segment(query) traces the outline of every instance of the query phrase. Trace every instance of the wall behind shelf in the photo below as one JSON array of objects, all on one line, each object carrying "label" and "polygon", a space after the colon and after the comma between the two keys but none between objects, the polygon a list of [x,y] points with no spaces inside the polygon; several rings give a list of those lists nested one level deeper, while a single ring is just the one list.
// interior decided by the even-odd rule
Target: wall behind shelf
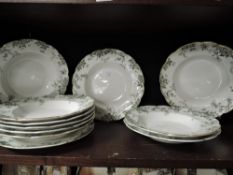
[{"label": "wall behind shelf", "polygon": [[[42,40],[52,45],[59,50],[68,63],[71,77],[78,62],[87,54],[96,49],[107,48],[117,48],[122,50],[134,57],[141,67],[145,76],[146,82],[146,89],[142,104],[166,104],[160,92],[158,78],[161,67],[168,55],[182,45],[194,41],[213,41],[233,47],[233,7],[219,7],[215,6],[211,7],[191,6],[149,6],[143,5],[137,6],[104,4],[106,5],[84,5],[40,4],[0,4],[0,45],[12,40],[23,38],[34,38]],[[71,94],[71,80],[67,91]]]}]

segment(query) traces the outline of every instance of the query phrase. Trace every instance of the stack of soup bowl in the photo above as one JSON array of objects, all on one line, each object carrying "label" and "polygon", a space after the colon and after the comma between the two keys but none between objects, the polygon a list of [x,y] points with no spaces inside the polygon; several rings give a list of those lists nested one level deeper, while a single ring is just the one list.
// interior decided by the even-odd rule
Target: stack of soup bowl
[{"label": "stack of soup bowl", "polygon": [[60,95],[55,97],[46,97],[16,100],[9,105],[1,105],[0,108],[1,115],[0,120],[0,145],[5,147],[19,149],[29,149],[42,148],[65,144],[74,141],[78,140],[88,135],[94,128],[94,123],[95,111],[94,102],[91,98],[87,97],[64,96]]},{"label": "stack of soup bowl", "polygon": [[[89,54],[79,62],[75,70],[72,81],[72,86],[73,96],[60,95],[65,93],[69,78],[67,64],[59,52],[50,45],[38,40],[32,39],[22,39],[4,44],[0,49],[0,67],[1,71],[0,88],[0,101],[3,103],[0,106],[0,145],[5,147],[19,149],[28,149],[48,147],[62,144],[82,138],[91,132],[94,127],[93,118],[104,121],[113,121],[120,120],[125,117],[126,112],[137,107],[140,102],[144,92],[144,78],[141,70],[139,66],[131,56],[117,49],[105,49],[97,50]],[[94,99],[95,101],[96,111],[94,108]]]}]

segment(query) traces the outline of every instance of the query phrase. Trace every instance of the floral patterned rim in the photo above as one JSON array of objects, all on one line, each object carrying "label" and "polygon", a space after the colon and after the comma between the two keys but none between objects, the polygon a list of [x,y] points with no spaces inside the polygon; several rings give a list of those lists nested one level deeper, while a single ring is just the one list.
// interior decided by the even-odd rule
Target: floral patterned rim
[{"label": "floral patterned rim", "polygon": [[125,121],[125,119],[124,118],[124,122],[126,126],[126,127],[135,132],[142,135],[147,137],[153,140],[165,143],[174,143],[172,144],[179,143],[190,143],[201,142],[211,140],[215,138],[221,134],[221,130],[220,130],[212,135],[209,135],[205,137],[199,138],[180,138],[164,136],[163,134],[163,136],[153,133],[143,130],[141,130],[141,128],[136,127],[133,125],[132,125]]},{"label": "floral patterned rim", "polygon": [[[93,123],[89,123],[86,127],[81,130],[80,129],[70,130],[70,131],[59,134],[55,134],[46,136],[32,137],[8,136],[10,135],[0,134],[0,146],[7,148],[16,149],[20,149],[24,150],[29,149],[34,149],[47,148],[62,145],[79,140],[85,137],[91,133],[94,129],[94,123],[92,122]],[[35,139],[43,139],[43,137],[46,137],[47,140],[42,141],[38,140],[35,143]]]},{"label": "floral patterned rim", "polygon": [[[51,95],[64,94],[69,80],[68,72],[68,68],[66,63],[64,59],[60,53],[53,47],[41,41],[33,39],[20,39],[22,40],[18,40],[12,41],[3,45],[0,49],[0,72],[2,75],[4,66],[17,55],[28,52],[40,53],[45,55],[50,59],[51,63],[55,65],[58,73],[55,77],[52,83],[51,87],[53,88],[52,91],[43,95]],[[2,85],[0,83],[0,101],[3,102],[8,101],[14,98],[18,98],[18,96],[11,95],[7,94]]]},{"label": "floral patterned rim", "polygon": [[131,93],[129,99],[130,103],[125,104],[120,107],[114,107],[109,104],[105,104],[100,107],[96,102],[96,119],[104,121],[110,121],[119,120],[124,118],[126,112],[133,108],[136,108],[139,104],[144,93],[144,77],[142,72],[139,66],[132,57],[121,51],[116,49],[104,49],[102,50],[97,50],[88,55],[83,59],[81,61],[77,66],[72,80],[73,86],[73,94],[82,95],[86,95],[85,84],[89,72],[92,67],[101,62],[105,63],[110,61],[120,65],[124,69],[129,73],[132,79],[133,86],[134,90],[133,89]]},{"label": "floral patterned rim", "polygon": [[[180,63],[185,60],[189,59],[189,55],[194,54],[196,51],[208,53],[216,61],[224,65],[229,77],[232,77],[233,73],[233,51],[231,48],[212,42],[194,42],[181,47],[171,54],[169,56],[164,64],[161,69],[160,76],[159,78],[161,91],[167,102],[169,104],[172,106],[180,106],[190,108],[192,108],[192,106],[188,104],[186,100],[181,98],[177,93],[173,80],[173,75],[175,70]],[[231,79],[228,87],[224,89],[224,94],[220,97],[216,97],[210,102],[205,107],[201,106],[194,110],[201,112],[203,116],[219,117],[219,116],[232,110],[233,108],[233,83]]]},{"label": "floral patterned rim", "polygon": [[[141,130],[155,134],[160,134],[164,135],[168,137],[187,138],[195,138],[204,137],[208,135],[211,135],[221,130],[221,125],[220,125],[218,120],[214,118],[206,117],[200,117],[199,112],[194,112],[191,110],[187,108],[176,107],[160,106],[140,106],[140,107],[134,110],[129,111],[126,116],[125,118],[125,122],[138,128]],[[186,133],[177,135],[177,134],[170,133],[166,132],[162,132],[148,129],[145,125],[145,124],[139,121],[139,117],[143,115],[143,116],[147,116],[147,115],[152,112],[162,112],[165,114],[164,117],[169,113],[177,113],[187,115],[191,117],[193,121],[199,121],[200,125],[204,132],[196,133],[191,135],[187,134]]]},{"label": "floral patterned rim", "polygon": [[[58,96],[50,97],[51,96],[43,97],[28,98],[13,100],[8,103],[0,105],[0,109],[1,115],[0,120],[6,121],[21,122],[36,122],[47,121],[62,120],[76,116],[80,115],[80,117],[83,117],[82,114],[83,113],[93,109],[94,104],[94,100],[87,96],[67,95],[56,95]],[[68,115],[54,116],[45,117],[39,118],[22,118],[18,116],[14,116],[12,112],[21,105],[26,105],[30,103],[35,103],[39,106],[46,102],[47,101],[60,101],[58,100],[74,102],[78,104],[79,104],[80,108],[76,111],[72,113],[66,114]]]}]

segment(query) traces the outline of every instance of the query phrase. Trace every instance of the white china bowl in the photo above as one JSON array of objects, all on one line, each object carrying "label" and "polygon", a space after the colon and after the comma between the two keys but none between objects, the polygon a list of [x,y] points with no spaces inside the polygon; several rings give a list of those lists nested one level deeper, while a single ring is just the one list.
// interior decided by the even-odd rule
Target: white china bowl
[{"label": "white china bowl", "polygon": [[162,67],[160,74],[160,85],[161,91],[167,102],[172,106],[176,106],[187,107],[199,112],[204,116],[218,117],[225,113],[230,112],[233,108],[233,64],[232,66],[233,51],[231,48],[212,42],[194,42],[181,47],[171,54],[169,56]]}]

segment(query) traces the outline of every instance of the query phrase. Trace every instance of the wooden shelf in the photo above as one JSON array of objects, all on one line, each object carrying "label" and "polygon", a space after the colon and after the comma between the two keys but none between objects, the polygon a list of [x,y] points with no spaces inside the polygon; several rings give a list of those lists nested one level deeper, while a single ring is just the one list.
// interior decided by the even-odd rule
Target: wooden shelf
[{"label": "wooden shelf", "polygon": [[23,151],[0,148],[0,163],[5,164],[45,164],[68,165],[91,166],[104,166],[127,167],[169,167],[174,168],[178,167],[195,168],[197,167],[202,168],[233,168],[233,134],[232,130],[233,124],[233,119],[230,114],[222,119],[222,134],[217,138],[211,141],[191,144],[167,144],[156,142],[135,133],[125,127],[122,122],[109,123],[97,122],[96,127],[93,133],[80,141],[57,147],[47,149]]}]

